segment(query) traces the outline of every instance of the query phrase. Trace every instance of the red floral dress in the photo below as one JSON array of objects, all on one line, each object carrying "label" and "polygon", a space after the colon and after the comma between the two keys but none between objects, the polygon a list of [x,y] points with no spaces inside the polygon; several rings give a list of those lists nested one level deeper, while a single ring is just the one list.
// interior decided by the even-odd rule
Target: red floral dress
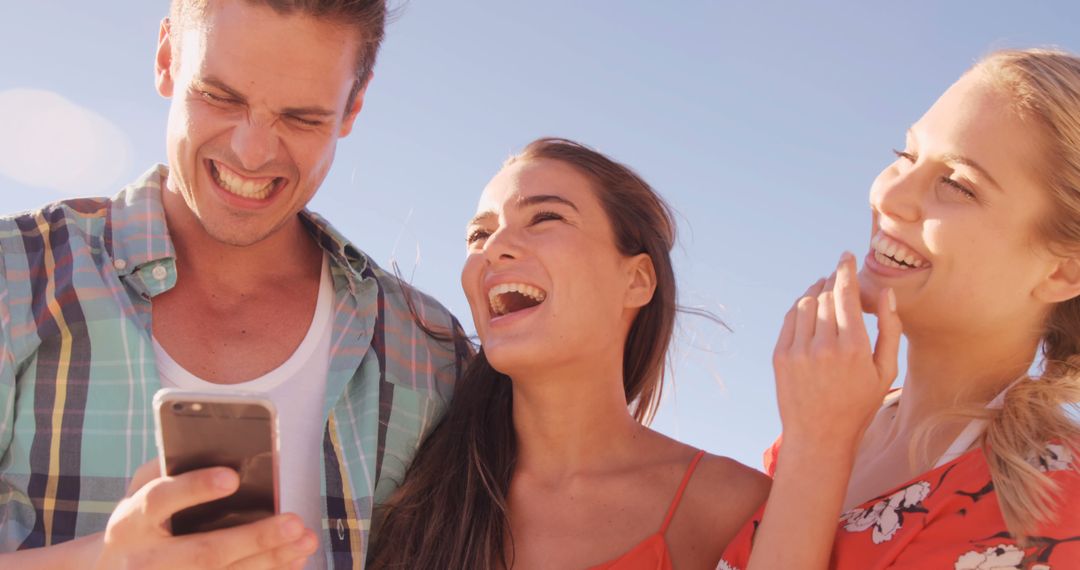
[{"label": "red floral dress", "polygon": [[[1031,462],[1059,485],[1057,520],[1044,525],[1031,535],[1028,548],[1020,549],[1006,529],[984,454],[977,448],[843,514],[839,521],[830,566],[832,570],[934,570],[1078,570],[1080,566],[1080,466],[1065,446],[1051,444]],[[763,506],[732,541],[723,556],[717,570],[744,570],[750,554],[753,535],[762,518]],[[766,473],[773,476],[779,441],[765,453]]]}]

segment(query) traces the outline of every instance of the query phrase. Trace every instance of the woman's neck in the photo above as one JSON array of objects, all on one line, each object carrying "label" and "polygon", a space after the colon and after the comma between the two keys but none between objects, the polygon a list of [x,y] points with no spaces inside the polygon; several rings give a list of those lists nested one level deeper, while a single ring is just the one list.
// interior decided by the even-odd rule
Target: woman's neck
[{"label": "woman's neck", "polygon": [[912,335],[908,337],[907,371],[900,403],[891,432],[910,434],[927,419],[941,412],[958,407],[984,405],[1029,370],[1039,343],[1038,336],[1021,333],[1022,326],[992,334],[940,335]]},{"label": "woman's neck", "polygon": [[555,484],[578,474],[599,469],[631,450],[635,440],[643,436],[647,430],[630,415],[624,397],[621,354],[605,361],[591,360],[513,377],[513,420],[519,449],[516,470]]}]

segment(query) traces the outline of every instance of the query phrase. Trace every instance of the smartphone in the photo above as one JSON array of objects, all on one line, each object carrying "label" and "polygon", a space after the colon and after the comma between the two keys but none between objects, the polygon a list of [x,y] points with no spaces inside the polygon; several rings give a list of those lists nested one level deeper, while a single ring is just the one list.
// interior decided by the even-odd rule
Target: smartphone
[{"label": "smartphone", "polygon": [[222,466],[232,468],[238,473],[240,481],[238,490],[230,496],[181,510],[171,517],[171,530],[175,536],[236,526],[269,517],[279,512],[278,437],[276,412],[272,402],[260,396],[240,393],[207,393],[167,388],[158,391],[154,398],[157,443],[162,473],[171,476],[202,468]]}]

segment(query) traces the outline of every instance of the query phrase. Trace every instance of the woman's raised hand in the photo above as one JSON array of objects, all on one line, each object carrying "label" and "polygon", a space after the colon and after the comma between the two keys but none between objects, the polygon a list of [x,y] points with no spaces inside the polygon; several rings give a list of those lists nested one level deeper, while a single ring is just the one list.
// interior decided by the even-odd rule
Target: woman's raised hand
[{"label": "woman's raised hand", "polygon": [[786,315],[773,357],[778,403],[784,431],[784,445],[807,445],[814,449],[854,450],[896,376],[901,323],[897,314],[895,297],[892,289],[884,289],[877,300],[878,338],[873,349],[862,316],[854,255],[844,252],[835,273],[827,280],[819,280],[800,297]]}]

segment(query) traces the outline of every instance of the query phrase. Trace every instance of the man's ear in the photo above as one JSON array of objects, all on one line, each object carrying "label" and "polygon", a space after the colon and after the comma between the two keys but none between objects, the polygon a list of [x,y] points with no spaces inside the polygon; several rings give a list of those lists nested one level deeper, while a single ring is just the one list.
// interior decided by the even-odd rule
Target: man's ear
[{"label": "man's ear", "polygon": [[645,306],[652,300],[657,284],[656,272],[650,256],[645,253],[632,256],[627,262],[627,275],[629,279],[629,285],[626,291],[625,308],[639,308]]},{"label": "man's ear", "polygon": [[1080,296],[1080,255],[1070,255],[1072,256],[1059,258],[1058,262],[1052,273],[1036,286],[1034,293],[1039,300],[1049,303],[1059,303]]},{"label": "man's ear", "polygon": [[166,17],[160,22],[159,37],[155,59],[155,82],[158,93],[165,98],[173,97],[174,83],[172,75],[173,51],[170,20]]},{"label": "man's ear", "polygon": [[374,77],[374,73],[372,70],[363,86],[359,88],[344,116],[338,137],[344,137],[350,134],[356,119],[362,108],[367,88]]}]

